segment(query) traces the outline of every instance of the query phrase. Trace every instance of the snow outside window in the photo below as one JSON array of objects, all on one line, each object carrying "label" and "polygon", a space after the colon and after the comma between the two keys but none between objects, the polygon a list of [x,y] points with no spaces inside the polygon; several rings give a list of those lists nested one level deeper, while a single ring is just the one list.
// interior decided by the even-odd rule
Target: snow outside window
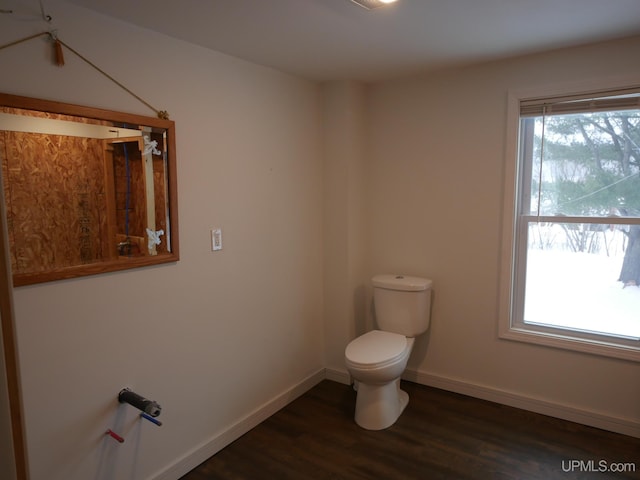
[{"label": "snow outside window", "polygon": [[619,90],[612,92],[519,100],[517,139],[517,166],[512,170],[513,192],[511,203],[512,225],[510,231],[508,312],[501,324],[501,337],[545,344],[640,361],[640,89]]}]

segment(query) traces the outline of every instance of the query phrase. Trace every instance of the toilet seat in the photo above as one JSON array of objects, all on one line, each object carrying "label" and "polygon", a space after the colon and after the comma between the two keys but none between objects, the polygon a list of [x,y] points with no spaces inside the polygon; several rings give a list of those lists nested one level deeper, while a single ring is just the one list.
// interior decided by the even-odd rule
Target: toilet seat
[{"label": "toilet seat", "polygon": [[345,357],[347,362],[353,367],[363,369],[381,368],[393,364],[406,358],[409,354],[411,350],[411,346],[406,337],[399,334],[377,330],[372,330],[349,343],[345,351]]}]

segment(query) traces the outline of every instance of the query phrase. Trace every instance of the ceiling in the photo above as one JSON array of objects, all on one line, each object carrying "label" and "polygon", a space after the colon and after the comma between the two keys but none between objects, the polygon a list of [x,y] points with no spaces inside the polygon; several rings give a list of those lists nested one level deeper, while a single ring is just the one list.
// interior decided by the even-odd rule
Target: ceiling
[{"label": "ceiling", "polygon": [[367,10],[347,0],[135,0],[69,0],[70,2],[185,41],[316,81],[345,80],[376,81],[414,73],[640,34],[640,0],[399,0],[394,4],[374,10]]}]

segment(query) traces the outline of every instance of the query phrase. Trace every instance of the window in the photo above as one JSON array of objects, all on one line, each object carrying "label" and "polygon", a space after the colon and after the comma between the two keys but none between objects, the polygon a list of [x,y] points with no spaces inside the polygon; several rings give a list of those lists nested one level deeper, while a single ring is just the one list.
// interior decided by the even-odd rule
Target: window
[{"label": "window", "polygon": [[502,337],[550,345],[640,361],[640,88],[584,94],[512,99],[512,114],[519,125],[510,132],[517,140],[517,148],[511,148],[506,161],[517,164],[506,171],[513,187],[507,189],[508,212],[514,213],[507,221],[508,271],[502,271],[510,283],[503,299]]}]

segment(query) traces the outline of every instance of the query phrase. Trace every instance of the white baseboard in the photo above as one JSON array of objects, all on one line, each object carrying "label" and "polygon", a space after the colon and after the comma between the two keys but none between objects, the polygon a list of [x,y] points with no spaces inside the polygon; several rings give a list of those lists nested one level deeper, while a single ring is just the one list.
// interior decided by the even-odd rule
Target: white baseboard
[{"label": "white baseboard", "polygon": [[350,385],[352,382],[350,375],[346,370],[340,370],[327,368],[325,371],[325,379],[333,381],[346,385]]},{"label": "white baseboard", "polygon": [[530,411],[618,433],[640,438],[640,423],[631,419],[616,417],[553,402],[537,398],[533,398],[516,393],[472,383],[460,380],[413,370],[407,370],[403,375],[403,379],[416,383],[441,389]]},{"label": "white baseboard", "polygon": [[216,434],[210,439],[190,451],[165,470],[150,477],[150,480],[174,480],[181,477],[211,457],[216,453],[252,429],[282,408],[312,388],[326,378],[325,369],[321,369],[303,380],[281,394],[262,405],[237,422]]}]

